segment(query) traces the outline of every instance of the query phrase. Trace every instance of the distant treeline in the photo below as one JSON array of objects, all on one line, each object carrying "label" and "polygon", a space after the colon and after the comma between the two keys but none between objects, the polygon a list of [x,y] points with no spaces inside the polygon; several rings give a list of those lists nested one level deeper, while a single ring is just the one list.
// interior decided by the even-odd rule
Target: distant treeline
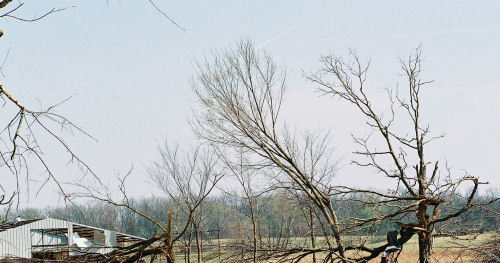
[{"label": "distant treeline", "polygon": [[[52,208],[41,209],[29,208],[11,214],[13,218],[17,216],[27,219],[50,217],[75,222],[126,233],[143,237],[149,237],[160,232],[159,228],[149,221],[126,208],[100,203],[89,203],[78,207]],[[282,194],[273,194],[265,196],[260,196],[256,201],[256,211],[258,215],[258,228],[259,238],[294,237],[309,235],[308,220],[308,210],[297,201]],[[220,238],[239,238],[251,235],[252,224],[246,200],[227,195],[207,198],[203,204],[201,218],[200,231],[220,230]],[[485,210],[489,209],[500,212],[500,203],[496,202],[484,209],[474,208],[458,217],[436,228],[436,233],[451,233],[458,234],[472,231],[479,233],[491,231],[499,229],[500,221],[498,216],[493,216]],[[174,220],[174,231],[179,229],[185,221],[185,215],[179,205],[167,198],[150,197],[130,200],[136,210],[145,212],[166,226],[168,210],[172,209]],[[366,206],[358,206],[355,200],[368,197],[360,195],[355,198],[343,198],[340,202],[333,201],[339,212],[339,217],[347,222],[348,218],[369,218],[377,214],[388,213],[377,208]],[[356,232],[358,234],[384,234],[390,230],[396,229],[399,227],[388,220],[384,220],[370,228]],[[456,200],[444,209],[453,209],[460,206],[463,200]],[[213,238],[215,233],[206,233],[205,238],[210,234]],[[481,196],[477,199],[486,199],[488,196]],[[318,230],[318,236],[322,232]]]}]

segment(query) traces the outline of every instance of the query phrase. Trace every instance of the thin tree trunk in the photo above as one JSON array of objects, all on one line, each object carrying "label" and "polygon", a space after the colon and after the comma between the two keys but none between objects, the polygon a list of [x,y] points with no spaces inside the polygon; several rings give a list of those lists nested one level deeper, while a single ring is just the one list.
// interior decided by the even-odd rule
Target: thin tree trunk
[{"label": "thin tree trunk", "polygon": [[270,245],[274,243],[274,241],[273,239],[273,243],[271,243],[271,231],[272,233],[271,228],[271,223],[269,220],[268,225],[268,244]]},{"label": "thin tree trunk", "polygon": [[197,247],[197,251],[198,251],[197,255],[198,263],[203,263],[202,254],[202,249],[200,237],[200,232],[198,228],[197,224],[194,224],[195,228],[195,235]]},{"label": "thin tree trunk", "polygon": [[192,238],[192,231],[190,231],[189,236],[188,246],[187,251],[187,262],[190,263],[191,263],[191,254]]},{"label": "thin tree trunk", "polygon": [[[252,223],[253,231],[253,263],[256,263],[257,261],[257,234],[257,222],[255,214],[252,203],[250,203],[250,210]],[[251,202],[250,199],[249,201]]]},{"label": "thin tree trunk", "polygon": [[[313,208],[312,203],[310,207],[309,205],[310,224],[310,229],[311,243],[313,250],[316,246],[315,241],[314,224],[313,212]],[[313,263],[316,263],[316,254],[314,253],[312,254],[313,258]]]}]

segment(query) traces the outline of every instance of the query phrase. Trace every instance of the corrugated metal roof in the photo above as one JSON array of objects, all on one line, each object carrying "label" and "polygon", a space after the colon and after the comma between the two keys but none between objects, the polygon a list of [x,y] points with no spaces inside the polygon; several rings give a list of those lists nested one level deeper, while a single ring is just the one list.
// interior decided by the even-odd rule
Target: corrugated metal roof
[{"label": "corrugated metal roof", "polygon": [[[118,242],[134,242],[143,241],[147,239],[140,237],[123,233],[117,232],[116,231]],[[73,223],[73,230],[76,231],[82,230],[82,232],[86,232],[90,230],[96,230],[105,231],[105,229],[90,226],[76,223]]]},{"label": "corrugated metal roof", "polygon": [[6,230],[18,227],[23,225],[28,224],[41,220],[42,219],[33,219],[29,220],[24,220],[17,222],[9,222],[1,224],[0,225],[0,232],[6,231]]}]

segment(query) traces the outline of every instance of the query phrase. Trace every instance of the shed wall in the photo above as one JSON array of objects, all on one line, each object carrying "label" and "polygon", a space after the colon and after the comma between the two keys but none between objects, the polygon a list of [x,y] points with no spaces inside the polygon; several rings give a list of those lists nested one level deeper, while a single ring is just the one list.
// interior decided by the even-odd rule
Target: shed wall
[{"label": "shed wall", "polygon": [[[16,257],[31,258],[31,251],[32,249],[31,244],[42,244],[41,233],[30,230],[37,229],[64,228],[68,228],[69,222],[50,218],[46,218],[35,222],[10,229],[0,232],[0,258],[11,257]],[[51,235],[44,234],[43,244],[47,245],[50,244],[61,244],[67,241]]]}]

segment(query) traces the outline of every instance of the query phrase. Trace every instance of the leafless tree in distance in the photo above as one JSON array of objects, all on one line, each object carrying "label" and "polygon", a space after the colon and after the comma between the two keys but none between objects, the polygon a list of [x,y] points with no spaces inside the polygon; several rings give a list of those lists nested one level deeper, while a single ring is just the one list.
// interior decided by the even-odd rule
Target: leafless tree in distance
[{"label": "leafless tree in distance", "polygon": [[[203,262],[203,254],[201,240],[201,227],[203,223],[204,216],[203,211],[203,202],[222,178],[224,174],[220,167],[220,160],[218,155],[208,146],[198,145],[190,151],[180,152],[178,145],[174,147],[170,147],[166,141],[164,146],[159,148],[160,159],[154,162],[149,170],[149,174],[155,185],[167,195],[177,206],[184,215],[179,219],[183,221],[184,228],[176,231],[181,234],[177,240],[188,230],[187,227],[192,225],[196,241],[197,248],[198,262]],[[191,248],[191,240],[188,240],[188,247]]]},{"label": "leafless tree in distance", "polygon": [[160,229],[160,233],[144,241],[121,248],[105,257],[105,262],[134,262],[142,257],[148,256],[165,255],[170,262],[175,262],[174,245],[178,242],[182,242],[185,234],[193,229],[198,249],[198,262],[203,262],[201,244],[200,229],[203,219],[202,207],[205,200],[224,175],[219,166],[219,158],[210,148],[199,145],[187,151],[180,151],[178,145],[171,148],[166,141],[164,146],[159,147],[159,160],[155,161],[148,169],[148,173],[156,187],[175,203],[177,215],[172,215],[172,208],[169,212],[169,218],[166,228],[161,221],[148,213],[150,211],[142,211],[135,207],[128,195],[127,190],[126,179],[131,175],[132,169],[123,177],[119,179],[118,187],[122,197],[117,199],[114,191],[107,186],[92,187],[84,184],[78,184],[81,190],[76,196],[97,200],[118,207],[123,207],[153,223]]},{"label": "leafless tree in distance", "polygon": [[[244,213],[251,221],[252,231],[251,237],[252,262],[256,263],[259,259],[258,255],[261,245],[262,241],[260,233],[259,206],[260,208],[259,197],[265,193],[263,192],[259,192],[255,183],[259,169],[255,169],[249,162],[245,156],[245,152],[241,149],[236,152],[237,158],[230,158],[231,154],[223,153],[219,153],[229,176],[236,179],[237,184],[239,184],[242,193],[240,194],[235,193],[234,186],[230,186],[233,191],[225,191],[226,195],[230,195],[232,197],[242,201],[242,202],[246,207],[248,212]],[[244,252],[244,244],[237,244],[235,249],[238,250],[238,245],[239,245]],[[242,243],[244,243],[245,237],[241,237]],[[244,257],[244,253],[242,253],[241,257]],[[238,242],[240,240],[234,240]]]}]

